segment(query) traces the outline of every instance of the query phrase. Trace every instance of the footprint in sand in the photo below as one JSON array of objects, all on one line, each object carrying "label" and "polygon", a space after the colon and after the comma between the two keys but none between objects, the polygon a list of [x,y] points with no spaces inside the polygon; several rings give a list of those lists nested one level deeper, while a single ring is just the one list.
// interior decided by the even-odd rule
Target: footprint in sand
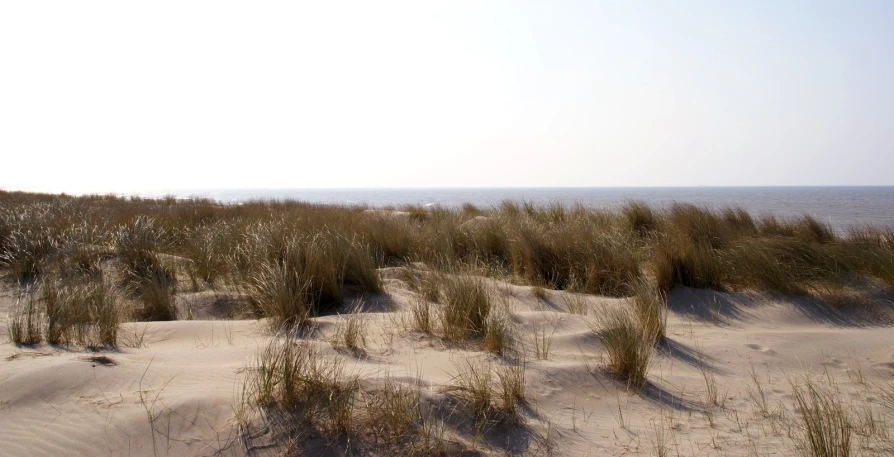
[{"label": "footprint in sand", "polygon": [[752,343],[748,343],[750,344],[745,344],[744,346],[755,351],[764,353],[770,355],[775,355],[775,351],[771,349],[761,345]]},{"label": "footprint in sand", "polygon": [[879,370],[888,370],[893,376],[894,374],[894,362],[878,362],[871,365],[876,369]]}]

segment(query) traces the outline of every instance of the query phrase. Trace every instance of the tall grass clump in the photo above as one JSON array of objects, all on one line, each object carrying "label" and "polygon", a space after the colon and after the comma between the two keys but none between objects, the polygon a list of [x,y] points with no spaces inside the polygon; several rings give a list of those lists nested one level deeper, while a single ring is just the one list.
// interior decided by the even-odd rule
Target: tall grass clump
[{"label": "tall grass clump", "polygon": [[517,412],[518,404],[524,399],[524,372],[523,368],[500,371],[498,381],[494,380],[494,368],[489,364],[467,361],[459,367],[459,373],[447,384],[441,388],[442,392],[460,399],[464,403],[473,419],[478,430],[485,431],[489,428],[496,425],[511,426],[517,424],[519,419]]},{"label": "tall grass clump", "polygon": [[161,226],[154,218],[143,216],[138,216],[131,222],[120,226],[115,234],[114,240],[116,253],[126,281],[139,285],[142,280],[155,277],[158,272],[165,269],[158,255],[170,248],[170,235],[167,229]]},{"label": "tall grass clump", "polygon": [[642,278],[633,283],[634,294],[630,299],[635,317],[645,341],[653,341],[657,344],[662,342],[666,339],[667,316],[667,295]]},{"label": "tall grass clump", "polygon": [[348,237],[343,236],[334,236],[332,247],[337,255],[336,259],[339,269],[339,283],[345,288],[354,292],[369,293],[379,293],[383,291],[382,283],[377,271],[373,255],[369,246],[363,243],[359,237],[355,236]]},{"label": "tall grass clump", "polygon": [[363,227],[365,237],[373,248],[379,263],[383,265],[393,265],[405,262],[412,257],[414,244],[413,229],[407,221],[386,216],[378,215],[368,219]]},{"label": "tall grass clump", "polygon": [[877,278],[884,282],[890,290],[894,291],[894,228],[864,227],[852,227],[849,231],[848,237],[840,246],[841,256],[856,270]]},{"label": "tall grass clump", "polygon": [[57,242],[47,231],[39,228],[17,227],[11,230],[4,241],[4,249],[0,254],[0,265],[8,268],[19,281],[27,282],[36,278],[46,267],[46,259],[56,248]]},{"label": "tall grass clump", "polygon": [[730,227],[736,232],[742,235],[749,236],[755,235],[757,232],[757,225],[752,215],[742,208],[740,207],[727,207],[722,210],[720,214],[725,224]]},{"label": "tall grass clump", "polygon": [[118,331],[122,315],[115,289],[109,282],[101,279],[82,283],[64,284],[58,279],[45,278],[41,284],[41,294],[45,309],[46,321],[45,337],[49,344],[83,344],[89,347],[114,346],[118,344]]},{"label": "tall grass clump", "polygon": [[621,211],[626,220],[629,227],[637,236],[645,236],[655,232],[658,228],[659,222],[659,218],[652,209],[648,205],[641,201],[630,201],[623,206]]},{"label": "tall grass clump", "polygon": [[847,273],[850,269],[848,262],[842,258],[830,247],[796,238],[759,239],[743,239],[726,251],[727,283],[740,287],[796,295],[806,294],[811,287],[819,285],[836,285],[842,283],[843,274]]},{"label": "tall grass clump", "polygon": [[462,340],[472,337],[484,336],[487,329],[488,317],[491,310],[491,306],[488,288],[481,279],[467,276],[459,276],[445,279],[442,288],[443,297],[441,319],[441,328],[444,337],[451,340]]},{"label": "tall grass clump", "polygon": [[707,246],[713,249],[722,248],[731,235],[728,225],[724,224],[722,219],[711,209],[690,204],[682,203],[675,203],[669,208],[667,217],[670,227],[670,231],[682,236],[694,244]]},{"label": "tall grass clump", "polygon": [[411,321],[411,328],[425,333],[430,334],[433,332],[435,324],[435,317],[431,305],[427,300],[417,297],[411,301],[411,313],[410,317]]},{"label": "tall grass clump", "polygon": [[355,304],[354,309],[348,314],[342,317],[343,324],[339,326],[333,341],[333,345],[338,345],[353,351],[359,351],[362,347],[366,345],[366,328],[367,323],[360,314],[359,309],[359,304]]},{"label": "tall grass clump", "polygon": [[5,255],[6,251],[7,240],[11,233],[13,228],[12,224],[15,216],[13,208],[4,206],[0,208],[0,259]]},{"label": "tall grass clump", "polygon": [[723,283],[724,269],[720,253],[709,245],[704,243],[697,243],[678,237],[668,236],[658,242],[653,248],[651,262],[652,270],[658,289],[668,293],[673,287],[678,285],[686,287],[723,290]]},{"label": "tall grass clump", "polygon": [[190,261],[188,272],[194,282],[199,280],[209,284],[213,284],[226,273],[229,265],[230,250],[234,243],[233,228],[227,223],[223,221],[218,221],[214,223],[186,229],[182,234],[185,254]]},{"label": "tall grass clump", "polygon": [[161,259],[160,253],[170,247],[170,233],[152,218],[139,216],[131,222],[120,227],[115,236],[115,246],[122,272],[122,276],[126,287],[141,299],[143,306],[135,311],[136,317],[141,320],[156,321],[177,320],[177,309],[174,297],[176,290],[176,273],[172,266],[165,264]]},{"label": "tall grass clump", "polygon": [[157,267],[145,272],[146,276],[141,277],[133,282],[133,288],[139,296],[143,306],[135,310],[136,317],[143,321],[172,321],[178,319],[178,310],[175,299],[176,287],[176,279],[173,269],[159,264]]},{"label": "tall grass clump", "polygon": [[519,228],[511,242],[512,269],[515,273],[532,284],[557,289],[565,289],[611,296],[626,296],[629,292],[629,281],[639,275],[639,265],[631,242],[608,227],[601,231],[586,221],[570,221],[563,224],[545,228],[531,224]]},{"label": "tall grass clump", "polygon": [[412,447],[418,446],[421,436],[421,429],[423,425],[423,417],[420,398],[420,393],[418,389],[400,384],[390,378],[386,377],[382,388],[372,393],[368,398],[366,403],[369,419],[369,426],[375,439],[394,446],[402,445]]},{"label": "tall grass clump", "polygon": [[423,299],[433,303],[438,303],[441,299],[441,285],[445,281],[443,273],[432,271],[423,272],[410,265],[400,269],[400,277],[407,283],[411,290],[418,292]]},{"label": "tall grass clump", "polygon": [[503,411],[507,412],[510,417],[517,417],[519,405],[526,400],[526,361],[523,360],[514,364],[506,366],[496,372],[500,386],[500,404]]},{"label": "tall grass clump", "polygon": [[328,233],[320,233],[306,236],[298,235],[268,243],[266,255],[249,281],[248,291],[253,300],[267,316],[272,318],[275,325],[290,324],[302,324],[309,318],[342,305],[346,289],[362,292],[381,292],[381,283],[371,257],[364,247],[355,240]]},{"label": "tall grass clump", "polygon": [[103,259],[109,255],[108,246],[111,241],[112,232],[105,223],[97,224],[85,221],[69,227],[62,233],[58,248],[60,258],[60,273],[64,275],[77,276],[97,277],[102,274],[100,264]]},{"label": "tall grass clump", "polygon": [[313,314],[308,288],[309,284],[296,260],[285,256],[278,261],[265,263],[260,266],[248,285],[248,292],[254,303],[260,308],[264,315],[270,319],[273,328],[296,326],[303,326]]},{"label": "tall grass clump", "polygon": [[269,416],[271,412],[282,414],[297,422],[296,426],[313,427],[322,432],[342,436],[350,435],[354,428],[354,413],[356,396],[358,389],[357,377],[346,375],[343,363],[338,359],[324,357],[311,343],[277,338],[272,341],[257,355],[246,380],[245,399],[249,406],[258,407],[267,411]]},{"label": "tall grass clump", "polygon": [[670,208],[667,215],[668,227],[652,250],[652,262],[653,272],[659,289],[666,292],[677,286],[723,290],[723,270],[722,249],[726,247],[731,239],[735,238],[740,230],[740,226],[724,223],[724,219],[711,210],[693,205],[676,203]]},{"label": "tall grass clump", "polygon": [[35,291],[30,287],[24,294],[17,299],[16,303],[9,312],[8,325],[8,330],[11,341],[17,345],[32,345],[40,343],[41,339],[41,314],[39,304],[35,297]]},{"label": "tall grass clump", "polygon": [[801,432],[798,438],[805,454],[814,457],[847,457],[851,455],[852,449],[852,437],[854,426],[847,410],[840,398],[840,394],[821,387],[811,380],[806,379],[803,383],[793,383],[794,399]]},{"label": "tall grass clump", "polygon": [[638,326],[636,321],[629,311],[624,309],[612,308],[606,312],[600,317],[594,330],[606,349],[608,357],[608,368],[620,378],[624,380],[628,388],[639,390],[645,383],[651,360],[653,347],[656,342]]},{"label": "tall grass clump", "polygon": [[483,346],[486,351],[502,356],[507,354],[513,350],[515,342],[515,333],[509,313],[504,310],[499,312],[490,312],[486,322],[486,328],[483,341]]},{"label": "tall grass clump", "polygon": [[497,269],[502,270],[508,267],[511,263],[511,245],[507,227],[508,221],[491,216],[483,220],[479,219],[473,219],[460,226],[461,231],[468,239],[472,251],[480,258]]},{"label": "tall grass clump", "polygon": [[837,240],[837,236],[832,228],[829,224],[820,222],[812,216],[806,215],[801,217],[795,222],[796,226],[796,232],[803,240],[814,243],[821,244],[829,243]]},{"label": "tall grass clump", "polygon": [[567,293],[561,296],[565,306],[566,312],[579,315],[586,316],[589,312],[589,304],[585,296],[573,293]]}]

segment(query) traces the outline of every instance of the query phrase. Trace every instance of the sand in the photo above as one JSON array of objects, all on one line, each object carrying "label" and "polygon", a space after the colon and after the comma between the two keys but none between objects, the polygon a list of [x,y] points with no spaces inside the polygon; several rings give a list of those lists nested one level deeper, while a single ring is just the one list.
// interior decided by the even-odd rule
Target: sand
[{"label": "sand", "polygon": [[[660,347],[643,392],[630,392],[604,368],[604,348],[591,329],[594,317],[609,307],[626,305],[623,299],[588,296],[588,316],[570,314],[564,307],[563,292],[550,291],[541,299],[534,297],[531,288],[488,279],[496,297],[510,309],[527,362],[524,424],[514,431],[479,440],[458,432],[451,439],[474,452],[502,455],[507,441],[511,454],[589,456],[616,455],[656,455],[663,446],[672,455],[791,455],[797,451],[797,428],[794,413],[783,419],[768,417],[792,406],[791,381],[810,372],[834,380],[855,408],[873,394],[873,383],[890,383],[894,374],[894,331],[866,314],[820,309],[815,303],[756,294],[723,293],[679,288],[672,293],[667,342]],[[242,438],[234,416],[247,364],[271,336],[263,321],[212,319],[213,313],[196,312],[196,320],[124,324],[120,349],[95,353],[82,348],[19,347],[7,342],[6,312],[14,301],[14,289],[4,285],[0,299],[0,387],[0,454],[7,456],[76,455],[276,455],[282,450],[259,422]],[[366,389],[377,385],[386,375],[399,382],[422,387],[428,399],[443,396],[438,388],[452,380],[464,362],[501,363],[498,357],[470,348],[451,346],[434,337],[408,330],[403,323],[414,291],[387,270],[386,293],[370,299],[362,318],[368,320],[365,353],[360,355],[337,349],[330,343],[344,317],[326,316],[315,319],[319,329],[310,337],[326,356],[342,358]],[[552,336],[548,359],[538,361],[532,353],[536,331]],[[719,405],[710,405],[704,373],[716,380]],[[337,449],[320,447],[309,454],[338,455]],[[209,291],[192,296],[193,303],[208,302]]]}]

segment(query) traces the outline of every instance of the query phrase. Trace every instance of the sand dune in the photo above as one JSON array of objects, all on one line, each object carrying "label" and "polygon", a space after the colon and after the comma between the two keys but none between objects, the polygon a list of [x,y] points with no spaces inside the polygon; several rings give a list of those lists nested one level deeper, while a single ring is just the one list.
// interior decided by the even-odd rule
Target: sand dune
[{"label": "sand dune", "polygon": [[[661,345],[642,392],[630,392],[604,369],[605,348],[592,331],[594,318],[609,307],[625,305],[624,299],[586,296],[588,316],[567,313],[563,292],[549,291],[539,300],[528,287],[488,280],[495,298],[508,307],[515,325],[521,356],[526,359],[526,398],[520,427],[477,438],[459,423],[447,430],[452,451],[471,453],[523,455],[657,455],[660,447],[674,455],[790,455],[797,451],[791,381],[810,372],[834,381],[855,410],[879,394],[872,385],[889,386],[894,372],[894,331],[861,318],[828,311],[808,311],[796,300],[678,288],[672,293],[667,341]],[[273,337],[262,321],[220,319],[123,324],[121,348],[98,353],[69,347],[0,345],[0,454],[11,456],[66,455],[278,455],[283,445],[257,417],[248,429],[239,428],[234,414],[251,357]],[[330,343],[346,317],[334,315],[315,318],[316,329],[308,338],[327,357],[343,359],[349,372],[359,375],[362,390],[373,389],[385,379],[421,389],[427,401],[443,401],[441,386],[450,383],[464,363],[503,364],[502,359],[471,347],[460,347],[406,328],[404,323],[414,292],[398,279],[386,279],[386,294],[367,300],[365,346],[360,353],[337,348]],[[341,455],[338,445],[322,443],[304,451],[311,455]],[[546,360],[535,358],[534,340],[539,333],[551,342]],[[14,300],[12,288],[2,290],[2,316]],[[706,376],[716,384],[718,406],[710,404]],[[867,438],[854,447],[869,456],[875,443]],[[5,321],[0,339],[7,340]]]}]

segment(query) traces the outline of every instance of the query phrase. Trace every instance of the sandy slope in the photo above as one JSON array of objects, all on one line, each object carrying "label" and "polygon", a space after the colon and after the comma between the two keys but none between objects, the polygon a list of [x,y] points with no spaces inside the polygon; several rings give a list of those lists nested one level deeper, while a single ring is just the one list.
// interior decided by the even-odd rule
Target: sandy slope
[{"label": "sandy slope", "polygon": [[[752,374],[759,380],[769,407],[792,406],[789,379],[809,371],[834,378],[842,390],[867,393],[872,382],[890,383],[894,374],[894,329],[866,324],[872,318],[817,310],[815,304],[770,299],[762,296],[677,289],[672,296],[668,341],[661,349],[642,394],[628,392],[602,368],[603,347],[591,330],[592,317],[606,307],[624,305],[623,300],[589,296],[590,316],[567,314],[561,292],[549,292],[543,301],[532,296],[530,288],[494,282],[494,293],[511,309],[523,351],[527,356],[525,425],[512,433],[478,441],[459,432],[452,439],[489,454],[509,441],[512,453],[570,455],[656,455],[655,446],[665,446],[672,455],[789,455],[795,451],[791,428],[762,414]],[[252,440],[238,440],[233,413],[246,365],[270,337],[260,322],[251,320],[198,320],[124,325],[125,344],[117,351],[98,354],[84,350],[43,346],[23,348],[0,343],[0,455],[274,455],[279,449],[265,446],[264,428],[258,427]],[[333,348],[329,342],[343,319],[337,316],[318,317],[319,330],[312,337],[327,356],[345,358],[350,371],[360,374],[364,388],[374,386],[387,375],[401,382],[422,386],[429,398],[442,396],[437,388],[455,377],[458,366],[469,361],[500,364],[500,359],[482,352],[447,346],[438,339],[407,330],[401,323],[413,293],[398,279],[387,279],[387,293],[369,303],[366,356],[359,357]],[[532,346],[536,328],[553,336],[548,360],[535,360]],[[722,406],[708,406],[702,367],[716,379]],[[5,288],[0,299],[0,317],[13,302],[12,290]],[[5,320],[0,327],[0,340],[7,341]],[[108,356],[110,363],[88,359],[98,355]]]}]

